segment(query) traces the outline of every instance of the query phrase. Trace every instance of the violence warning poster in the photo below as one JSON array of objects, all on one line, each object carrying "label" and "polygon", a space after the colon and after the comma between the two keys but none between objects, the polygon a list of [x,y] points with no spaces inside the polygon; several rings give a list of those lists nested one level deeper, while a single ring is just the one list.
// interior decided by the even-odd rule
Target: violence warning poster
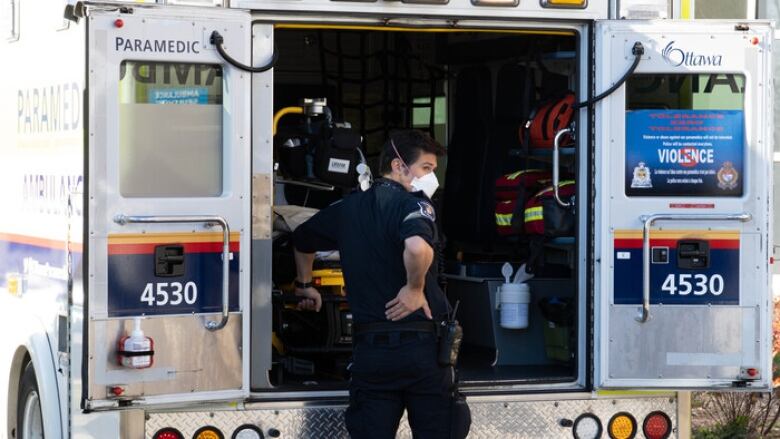
[{"label": "violence warning poster", "polygon": [[625,193],[629,196],[687,196],[706,197],[741,196],[743,192],[744,172],[744,113],[740,110],[634,110],[626,112],[626,140]]}]

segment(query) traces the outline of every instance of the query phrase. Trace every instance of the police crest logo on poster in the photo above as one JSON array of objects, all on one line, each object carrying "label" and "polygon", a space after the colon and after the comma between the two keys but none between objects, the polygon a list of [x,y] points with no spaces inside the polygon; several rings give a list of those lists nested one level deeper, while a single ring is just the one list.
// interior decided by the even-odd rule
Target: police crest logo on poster
[{"label": "police crest logo on poster", "polygon": [[431,220],[431,221],[435,221],[435,211],[433,207],[430,203],[423,201],[419,201],[418,204],[420,207],[420,214],[425,217]]},{"label": "police crest logo on poster", "polygon": [[644,162],[639,162],[638,166],[635,167],[633,171],[633,178],[631,184],[631,188],[652,188],[652,184],[650,172],[650,168],[646,167]]},{"label": "police crest logo on poster", "polygon": [[739,174],[737,170],[733,166],[732,162],[726,161],[717,173],[718,185],[719,189],[728,190],[735,189],[738,184]]}]

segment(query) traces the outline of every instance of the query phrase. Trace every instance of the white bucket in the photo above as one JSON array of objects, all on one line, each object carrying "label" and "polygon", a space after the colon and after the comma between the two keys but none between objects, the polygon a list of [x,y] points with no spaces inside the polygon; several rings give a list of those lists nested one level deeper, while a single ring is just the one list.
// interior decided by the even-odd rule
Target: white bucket
[{"label": "white bucket", "polygon": [[530,289],[528,285],[524,283],[505,283],[498,289],[497,306],[500,310],[500,326],[507,329],[523,329],[528,327],[529,315],[529,304],[531,300]]}]

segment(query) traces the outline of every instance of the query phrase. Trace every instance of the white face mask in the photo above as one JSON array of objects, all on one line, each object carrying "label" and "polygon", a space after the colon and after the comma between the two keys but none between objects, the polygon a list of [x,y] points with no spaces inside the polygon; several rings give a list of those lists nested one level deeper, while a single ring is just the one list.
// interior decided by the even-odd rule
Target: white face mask
[{"label": "white face mask", "polygon": [[417,191],[422,191],[430,200],[439,186],[438,180],[434,172],[431,172],[422,177],[423,178],[414,177],[411,182],[411,186]]},{"label": "white face mask", "polygon": [[[430,200],[439,186],[438,180],[434,172],[430,172],[421,178],[414,177],[410,183],[414,191],[422,191]],[[409,167],[401,157],[392,139],[389,140],[396,155],[408,172],[411,171]]]}]

